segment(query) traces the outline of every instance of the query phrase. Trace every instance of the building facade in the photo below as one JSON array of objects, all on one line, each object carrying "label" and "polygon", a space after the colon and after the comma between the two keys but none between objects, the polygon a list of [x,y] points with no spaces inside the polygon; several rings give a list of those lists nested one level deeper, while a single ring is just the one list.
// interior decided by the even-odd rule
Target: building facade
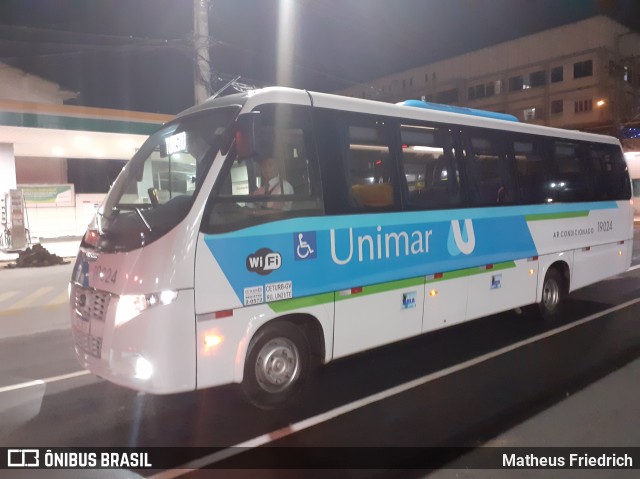
[{"label": "building facade", "polygon": [[132,156],[146,138],[172,117],[168,115],[67,105],[63,102],[76,97],[75,93],[63,90],[58,84],[0,63],[0,208],[2,212],[0,223],[0,250],[7,247],[3,239],[16,222],[10,213],[14,207],[10,192],[21,191],[24,210],[20,215],[32,239],[43,237],[75,236],[83,233],[96,208],[126,161]]},{"label": "building facade", "polygon": [[458,56],[380,78],[339,91],[342,95],[392,102],[415,99],[508,113],[517,116],[521,121],[549,126],[603,133],[618,136],[630,147],[634,129],[640,126],[640,35],[605,16],[597,16],[585,20],[530,35]]}]

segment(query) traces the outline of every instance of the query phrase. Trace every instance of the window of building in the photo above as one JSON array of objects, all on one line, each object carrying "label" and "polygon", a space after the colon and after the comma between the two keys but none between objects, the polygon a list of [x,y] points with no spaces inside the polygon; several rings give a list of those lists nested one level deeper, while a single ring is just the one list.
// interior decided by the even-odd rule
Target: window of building
[{"label": "window of building", "polygon": [[588,112],[593,110],[593,103],[592,99],[586,99],[582,100],[579,100],[574,102],[574,111],[575,113],[579,113]]},{"label": "window of building", "polygon": [[523,76],[519,75],[521,76],[516,76],[509,78],[509,83],[508,87],[509,91],[518,91],[523,89],[524,87],[524,81]]},{"label": "window of building", "polygon": [[447,208],[460,206],[461,200],[458,171],[450,147],[451,140],[447,129],[426,126],[412,125],[401,125],[402,154],[402,167],[406,182],[408,191],[407,203],[409,207],[417,209],[424,209]]},{"label": "window of building", "polygon": [[481,85],[476,85],[468,88],[468,99],[471,100],[476,99],[483,98],[487,95],[486,94],[485,84],[479,84]]},{"label": "window of building", "polygon": [[445,104],[457,102],[459,99],[459,90],[456,88],[447,90],[436,93],[436,102],[441,103],[445,103]]},{"label": "window of building", "polygon": [[495,80],[497,81],[490,82],[486,84],[485,91],[485,96],[488,97],[499,95],[502,91],[502,84],[503,84],[502,80]]},{"label": "window of building", "polygon": [[545,85],[545,74],[544,70],[540,70],[527,75],[520,75],[509,78],[509,91],[515,91],[537,87]]},{"label": "window of building", "polygon": [[623,80],[626,82],[631,83],[632,83],[633,77],[632,71],[628,66],[624,66]]},{"label": "window of building", "polygon": [[536,108],[534,107],[530,107],[532,108],[527,108],[523,110],[523,117],[524,121],[532,121],[536,119]]},{"label": "window of building", "polygon": [[551,69],[551,73],[550,77],[551,83],[562,82],[563,80],[563,66],[557,66],[559,67],[554,67]]},{"label": "window of building", "polygon": [[563,100],[554,100],[552,101],[551,102],[550,109],[552,114],[561,114],[563,111]]},{"label": "window of building", "polygon": [[580,62],[574,63],[574,79],[576,79],[591,76],[593,75],[593,64],[592,60],[588,60]]},{"label": "window of building", "polygon": [[425,82],[426,84],[429,80],[429,76],[428,73],[425,73]]},{"label": "window of building", "polygon": [[529,81],[530,87],[534,88],[535,87],[544,86],[546,82],[545,81],[545,72],[544,70],[540,70],[532,73],[529,76]]}]

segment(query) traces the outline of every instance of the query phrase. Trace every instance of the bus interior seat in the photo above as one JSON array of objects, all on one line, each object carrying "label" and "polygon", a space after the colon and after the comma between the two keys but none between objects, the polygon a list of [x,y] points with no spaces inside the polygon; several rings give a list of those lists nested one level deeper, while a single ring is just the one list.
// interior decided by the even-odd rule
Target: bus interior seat
[{"label": "bus interior seat", "polygon": [[358,184],[352,185],[351,190],[352,196],[356,201],[357,205],[369,207],[384,207],[393,205],[393,189],[391,185],[387,183],[375,183],[373,184]]}]

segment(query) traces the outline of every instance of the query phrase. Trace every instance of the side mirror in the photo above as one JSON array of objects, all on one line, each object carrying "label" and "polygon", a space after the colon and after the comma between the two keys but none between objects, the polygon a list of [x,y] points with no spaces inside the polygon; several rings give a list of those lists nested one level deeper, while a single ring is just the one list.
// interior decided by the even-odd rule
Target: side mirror
[{"label": "side mirror", "polygon": [[259,135],[258,135],[260,126],[259,124],[260,112],[249,112],[238,117],[235,132],[235,149],[238,160],[246,159],[256,156],[258,153],[257,148]]}]

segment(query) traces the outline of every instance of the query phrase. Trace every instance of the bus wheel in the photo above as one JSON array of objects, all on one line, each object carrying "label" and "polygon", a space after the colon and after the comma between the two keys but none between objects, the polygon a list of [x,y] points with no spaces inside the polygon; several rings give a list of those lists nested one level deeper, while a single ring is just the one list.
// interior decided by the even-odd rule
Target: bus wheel
[{"label": "bus wheel", "polygon": [[249,346],[244,368],[244,378],[242,384],[243,391],[250,402],[261,409],[273,409],[289,401],[300,389],[310,369],[311,356],[308,340],[301,330],[294,324],[282,321],[264,327],[253,338]]},{"label": "bus wheel", "polygon": [[541,317],[548,320],[554,319],[558,317],[562,310],[566,293],[565,281],[560,271],[555,268],[550,268],[546,273],[542,288],[542,296],[541,301],[538,306]]}]

